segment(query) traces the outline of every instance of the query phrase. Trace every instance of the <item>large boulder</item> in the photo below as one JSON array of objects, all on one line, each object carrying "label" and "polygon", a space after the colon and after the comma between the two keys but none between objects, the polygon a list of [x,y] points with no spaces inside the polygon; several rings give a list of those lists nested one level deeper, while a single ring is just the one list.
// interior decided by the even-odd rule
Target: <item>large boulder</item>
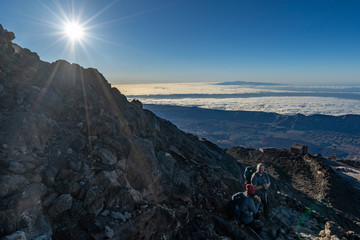
[{"label": "large boulder", "polygon": [[71,208],[73,199],[71,195],[69,194],[62,194],[54,201],[48,211],[50,215],[54,217],[59,215],[68,210]]},{"label": "large boulder", "polygon": [[126,169],[127,174],[127,178],[131,186],[135,189],[143,193],[143,195],[148,197],[151,199],[157,198],[158,194],[162,193],[162,188],[159,183],[159,175],[156,175],[156,171],[158,161],[155,154],[154,147],[151,141],[140,139],[136,139],[132,141],[131,148],[127,162]]},{"label": "large boulder", "polygon": [[101,162],[107,165],[113,165],[117,163],[117,158],[115,154],[110,150],[105,148],[103,148],[98,150],[98,154],[101,160]]},{"label": "large boulder", "polygon": [[30,183],[29,182],[28,179],[27,180],[24,176],[18,175],[0,175],[0,197],[3,197],[9,194],[11,194],[25,186]]}]

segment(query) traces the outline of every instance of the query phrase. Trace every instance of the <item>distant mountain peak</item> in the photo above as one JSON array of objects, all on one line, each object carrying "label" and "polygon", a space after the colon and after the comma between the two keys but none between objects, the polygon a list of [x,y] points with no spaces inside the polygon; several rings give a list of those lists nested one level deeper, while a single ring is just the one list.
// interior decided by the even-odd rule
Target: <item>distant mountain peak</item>
[{"label": "distant mountain peak", "polygon": [[287,85],[285,84],[273,83],[263,82],[259,82],[243,81],[233,81],[229,82],[224,82],[214,84],[216,85],[254,85],[258,86],[259,85],[270,86]]}]

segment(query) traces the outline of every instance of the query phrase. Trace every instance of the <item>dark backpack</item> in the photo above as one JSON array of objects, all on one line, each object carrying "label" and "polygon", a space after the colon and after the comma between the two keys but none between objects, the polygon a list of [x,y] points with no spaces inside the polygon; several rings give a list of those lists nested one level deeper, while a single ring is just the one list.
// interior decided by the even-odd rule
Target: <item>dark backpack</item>
[{"label": "dark backpack", "polygon": [[230,220],[234,220],[239,219],[241,213],[240,208],[240,206],[244,200],[246,198],[244,193],[243,192],[239,192],[235,194],[231,197],[231,198],[227,204],[227,213],[228,217]]},{"label": "dark backpack", "polygon": [[255,173],[257,169],[256,168],[255,166],[248,166],[245,168],[244,175],[243,175],[245,179],[245,184],[250,184],[251,182],[251,178],[253,174],[254,173]]}]

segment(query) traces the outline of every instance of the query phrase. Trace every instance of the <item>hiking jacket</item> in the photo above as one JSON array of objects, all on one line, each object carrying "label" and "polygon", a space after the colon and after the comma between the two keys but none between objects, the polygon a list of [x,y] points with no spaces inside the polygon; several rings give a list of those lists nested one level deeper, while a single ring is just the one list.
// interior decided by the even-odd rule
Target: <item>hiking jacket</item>
[{"label": "hiking jacket", "polygon": [[[269,183],[270,183],[270,179],[268,174],[265,172],[262,173],[262,176],[260,176],[260,174],[256,172],[252,175],[251,180],[251,184],[255,186],[259,185],[263,185]],[[261,193],[263,194],[266,190],[263,188],[256,191],[257,193]]]},{"label": "hiking jacket", "polygon": [[247,195],[245,195],[245,199],[242,202],[240,206],[240,219],[242,223],[247,224],[253,221],[253,215],[257,213],[260,205],[260,202],[257,201],[255,205],[253,198]]}]

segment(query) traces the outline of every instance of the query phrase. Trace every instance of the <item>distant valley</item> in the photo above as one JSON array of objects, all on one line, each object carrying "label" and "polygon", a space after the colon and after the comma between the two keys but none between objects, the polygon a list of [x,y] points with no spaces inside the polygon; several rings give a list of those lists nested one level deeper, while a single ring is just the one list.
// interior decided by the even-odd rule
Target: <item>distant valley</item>
[{"label": "distant valley", "polygon": [[303,144],[309,146],[309,152],[314,154],[319,153],[325,156],[331,156],[335,154],[337,158],[345,158],[349,159],[360,160],[360,115],[354,115],[337,116],[319,115],[315,115],[307,116],[300,114],[289,116],[272,113],[244,111],[228,111],[204,109],[195,107],[186,107],[144,104],[144,108],[151,110],[160,117],[170,121],[186,132],[192,133],[200,137],[205,138],[224,148],[229,148],[235,146],[241,146],[251,148],[266,148],[270,147],[283,148],[290,148],[293,143]]}]

